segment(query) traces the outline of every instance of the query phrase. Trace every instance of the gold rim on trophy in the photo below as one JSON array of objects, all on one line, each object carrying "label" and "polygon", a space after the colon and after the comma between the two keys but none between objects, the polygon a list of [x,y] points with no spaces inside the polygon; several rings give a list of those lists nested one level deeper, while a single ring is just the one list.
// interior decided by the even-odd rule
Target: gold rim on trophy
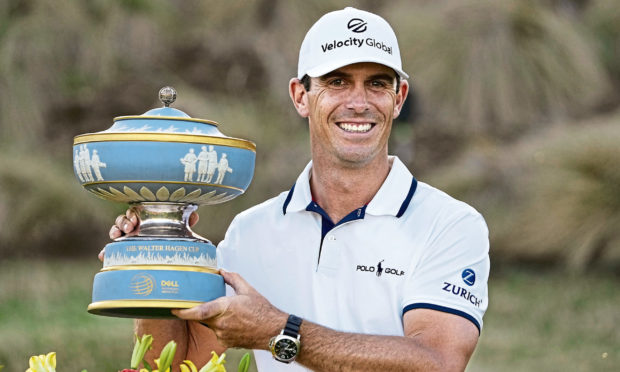
[{"label": "gold rim on trophy", "polygon": [[202,135],[187,134],[155,133],[97,133],[80,135],[74,137],[74,145],[93,142],[112,141],[140,141],[163,142],[168,142],[195,143],[226,146],[245,149],[256,152],[256,145],[252,142],[246,140],[230,137],[221,137]]}]

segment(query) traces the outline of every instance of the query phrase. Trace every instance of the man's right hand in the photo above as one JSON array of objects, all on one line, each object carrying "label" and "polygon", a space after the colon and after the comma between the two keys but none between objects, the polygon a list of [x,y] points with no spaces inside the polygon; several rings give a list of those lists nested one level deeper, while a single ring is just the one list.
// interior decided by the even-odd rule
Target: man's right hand
[{"label": "man's right hand", "polygon": [[109,232],[109,236],[112,240],[120,237],[126,234],[134,233],[135,235],[138,231],[139,223],[138,217],[131,208],[126,211],[125,215],[119,215],[116,219],[114,224],[111,228]]},{"label": "man's right hand", "polygon": [[[131,208],[126,211],[125,215],[119,215],[116,219],[114,225],[110,228],[109,237],[113,240],[123,236],[137,235],[139,231],[139,224],[140,222],[138,216]],[[190,215],[189,222],[190,227],[195,225],[199,221],[199,216],[195,211]],[[103,262],[105,250],[105,248],[99,253],[98,258]]]},{"label": "man's right hand", "polygon": [[[127,234],[133,233],[134,235],[138,233],[139,221],[137,216],[131,208],[126,211],[125,215],[119,215],[116,219],[114,225],[110,228],[109,233],[109,237],[113,240],[123,236]],[[104,258],[105,248],[101,250],[98,256],[99,260],[103,262]]]}]

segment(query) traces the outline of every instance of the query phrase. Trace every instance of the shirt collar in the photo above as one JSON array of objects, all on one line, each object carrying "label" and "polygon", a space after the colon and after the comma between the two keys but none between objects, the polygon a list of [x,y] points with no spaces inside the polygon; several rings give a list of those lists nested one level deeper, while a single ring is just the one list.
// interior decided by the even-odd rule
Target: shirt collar
[{"label": "shirt collar", "polygon": [[[366,208],[365,213],[373,215],[389,215],[400,217],[408,207],[417,187],[417,181],[398,157],[394,156],[390,156],[392,163],[390,171],[386,179]],[[283,206],[284,215],[288,212],[296,212],[305,210],[312,200],[310,188],[310,172],[313,165],[311,160],[299,176],[295,184],[289,192]]]}]

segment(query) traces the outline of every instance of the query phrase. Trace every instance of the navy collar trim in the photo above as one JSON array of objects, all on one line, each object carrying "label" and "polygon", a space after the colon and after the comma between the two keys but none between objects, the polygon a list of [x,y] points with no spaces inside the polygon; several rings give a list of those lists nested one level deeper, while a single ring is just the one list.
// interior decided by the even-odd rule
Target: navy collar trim
[{"label": "navy collar trim", "polygon": [[288,206],[292,198],[295,186],[295,184],[294,183],[288,194],[284,202],[283,207],[283,215],[286,215],[287,209]]},{"label": "navy collar trim", "polygon": [[[412,181],[407,195],[400,208],[396,216],[398,218],[402,217],[406,211],[414,195],[417,188],[418,182],[413,176]],[[286,215],[288,206],[292,199],[296,183],[291,188],[283,204],[283,215]],[[365,205],[364,207],[364,213],[365,211]]]},{"label": "navy collar trim", "polygon": [[414,178],[416,177],[412,177],[412,182],[408,193],[400,208],[398,213],[397,213],[396,217],[399,218],[404,214],[408,207],[410,203],[417,188],[418,181]]}]

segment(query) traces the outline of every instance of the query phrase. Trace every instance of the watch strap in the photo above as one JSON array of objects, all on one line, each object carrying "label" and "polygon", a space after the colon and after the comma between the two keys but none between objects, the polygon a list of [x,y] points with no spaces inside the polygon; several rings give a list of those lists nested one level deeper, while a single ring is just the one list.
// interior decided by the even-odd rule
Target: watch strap
[{"label": "watch strap", "polygon": [[292,314],[290,314],[284,329],[283,328],[282,334],[292,337],[296,338],[299,336],[299,332],[301,324],[303,320],[303,319]]}]

